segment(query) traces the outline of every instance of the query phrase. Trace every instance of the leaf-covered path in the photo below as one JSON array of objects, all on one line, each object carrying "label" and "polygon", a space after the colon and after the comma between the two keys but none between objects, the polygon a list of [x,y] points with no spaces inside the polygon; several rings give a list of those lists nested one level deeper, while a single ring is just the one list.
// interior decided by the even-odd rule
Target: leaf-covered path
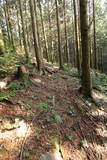
[{"label": "leaf-covered path", "polygon": [[0,160],[27,160],[25,159],[34,160],[39,160],[42,154],[44,154],[52,150],[55,148],[61,152],[61,155],[64,160],[107,160],[107,118],[106,109],[107,103],[105,102],[98,107],[88,99],[89,100],[84,99],[78,91],[79,85],[79,81],[77,78],[69,76],[67,73],[60,71],[54,74],[42,76],[36,75],[32,80],[35,85],[30,85],[22,89],[17,93],[11,99],[12,104],[0,102]]}]

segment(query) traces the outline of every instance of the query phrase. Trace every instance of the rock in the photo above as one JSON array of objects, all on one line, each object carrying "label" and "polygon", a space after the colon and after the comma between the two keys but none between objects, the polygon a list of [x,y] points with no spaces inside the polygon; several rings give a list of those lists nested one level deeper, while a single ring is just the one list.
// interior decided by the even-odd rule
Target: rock
[{"label": "rock", "polygon": [[62,159],[61,155],[59,151],[55,150],[54,152],[49,152],[44,155],[43,154],[40,158],[40,160],[62,160]]}]

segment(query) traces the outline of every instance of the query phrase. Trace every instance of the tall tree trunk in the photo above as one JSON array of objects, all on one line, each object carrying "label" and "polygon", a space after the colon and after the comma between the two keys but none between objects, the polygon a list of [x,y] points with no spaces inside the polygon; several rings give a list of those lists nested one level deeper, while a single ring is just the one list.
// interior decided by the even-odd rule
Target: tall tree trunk
[{"label": "tall tree trunk", "polygon": [[90,69],[90,58],[89,58],[90,56],[88,46],[88,25],[87,18],[88,20],[87,15],[87,0],[80,0],[80,20],[81,32],[81,36],[82,52],[82,86],[83,94],[88,97],[92,96],[91,95],[91,91],[92,87],[91,84]]},{"label": "tall tree trunk", "polygon": [[78,43],[78,38],[77,25],[77,19],[76,8],[76,4],[75,0],[73,0],[74,13],[74,17],[75,29],[75,37],[76,49],[77,63],[78,72],[80,73],[81,69],[80,58],[79,48]]},{"label": "tall tree trunk", "polygon": [[23,43],[25,52],[26,62],[30,61],[29,60],[28,49],[27,42],[25,29],[24,20],[22,7],[22,3],[21,0],[18,0],[19,2],[20,13],[22,26],[23,39]]},{"label": "tall tree trunk", "polygon": [[0,54],[1,56],[4,52],[4,41],[3,40],[2,29],[0,27]]},{"label": "tall tree trunk", "polygon": [[36,0],[32,0],[34,1],[34,6],[35,16],[36,22],[36,26],[37,30],[36,28],[37,32],[37,35],[38,43],[40,54],[40,58],[42,62],[43,65],[43,54],[41,48],[41,42],[39,29],[38,22],[37,9],[37,7]]},{"label": "tall tree trunk", "polygon": [[100,51],[101,57],[101,71],[103,74],[104,69],[103,62],[103,49],[101,47]]},{"label": "tall tree trunk", "polygon": [[97,69],[97,61],[96,48],[96,28],[95,15],[95,1],[93,0],[93,43],[94,47],[93,45],[94,58],[94,68]]},{"label": "tall tree trunk", "polygon": [[26,0],[25,5],[25,10],[26,16],[25,21],[26,19],[25,23],[25,26],[26,38],[28,46],[29,53],[31,49],[30,44],[30,40],[31,40],[29,35],[31,34],[29,34],[28,23],[29,19],[26,17],[28,16],[27,9],[28,9],[27,6],[28,5]]},{"label": "tall tree trunk", "polygon": [[6,4],[6,9],[5,7],[7,14],[7,18],[9,29],[8,27],[10,34],[10,42],[13,48],[15,48],[13,37],[12,28],[12,26],[10,18],[10,14],[8,6],[8,2],[9,1],[5,0]]},{"label": "tall tree trunk", "polygon": [[21,31],[19,18],[19,6],[17,1],[16,0],[16,5],[17,17],[17,22],[18,28],[19,40],[20,45],[22,48],[22,42],[21,35]]},{"label": "tall tree trunk", "polygon": [[38,0],[39,7],[40,13],[41,23],[42,27],[42,31],[44,43],[44,50],[45,56],[47,60],[48,62],[49,60],[48,52],[47,45],[46,38],[44,25],[42,13],[42,9],[41,5],[40,0]]},{"label": "tall tree trunk", "polygon": [[8,37],[9,44],[11,44],[11,38],[9,25],[7,12],[5,3],[4,6],[4,11],[6,24]]},{"label": "tall tree trunk", "polygon": [[89,46],[90,60],[90,67],[93,68],[93,62],[92,49],[92,42],[91,33],[92,33],[90,25],[92,20],[91,19],[91,1],[89,0],[89,15],[88,19],[89,23],[88,22],[89,26]]},{"label": "tall tree trunk", "polygon": [[63,7],[64,21],[64,27],[65,41],[65,53],[67,61],[67,63],[69,63],[69,59],[68,46],[68,42],[67,29],[66,16],[66,5],[65,0],[63,0]]},{"label": "tall tree trunk", "polygon": [[49,27],[49,33],[48,46],[48,50],[50,54],[49,57],[50,60],[53,64],[53,53],[52,40],[52,29],[51,22],[50,9],[50,4],[48,0],[47,4],[48,2],[48,13]]},{"label": "tall tree trunk", "polygon": [[62,55],[61,47],[61,43],[60,30],[59,17],[58,6],[58,2],[59,1],[55,0],[56,10],[56,15],[57,27],[57,31],[58,43],[58,47],[59,61],[59,68],[62,69],[63,69]]},{"label": "tall tree trunk", "polygon": [[34,5],[33,1],[34,2],[35,1],[31,0],[29,1],[30,5],[31,16],[32,26],[33,36],[34,42],[35,56],[36,58],[38,71],[40,71],[41,62],[40,57],[39,45],[38,41],[36,27],[37,29],[36,25],[35,21],[36,22],[35,14]]}]

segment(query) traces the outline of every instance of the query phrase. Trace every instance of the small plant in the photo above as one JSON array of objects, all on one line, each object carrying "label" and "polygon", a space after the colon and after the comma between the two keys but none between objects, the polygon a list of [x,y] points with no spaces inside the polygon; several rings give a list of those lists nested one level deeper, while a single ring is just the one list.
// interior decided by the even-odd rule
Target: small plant
[{"label": "small plant", "polygon": [[7,100],[8,100],[13,96],[15,96],[13,95],[17,92],[14,90],[10,91],[8,90],[4,90],[0,92],[0,101]]},{"label": "small plant", "polygon": [[16,82],[18,83],[10,83],[8,86],[13,90],[20,90],[22,87],[20,83],[21,82]]},{"label": "small plant", "polygon": [[48,103],[53,103],[53,100],[47,100]]},{"label": "small plant", "polygon": [[53,109],[51,114],[57,124],[59,124],[63,122],[60,116],[60,114],[59,116],[55,110],[54,111]]},{"label": "small plant", "polygon": [[78,72],[76,68],[69,68],[68,70],[68,74],[71,76],[75,77],[79,77],[79,76]]},{"label": "small plant", "polygon": [[74,106],[68,106],[67,113],[67,114],[71,115],[75,115]]},{"label": "small plant", "polygon": [[50,95],[48,96],[45,97],[51,99],[53,98],[53,95]]},{"label": "small plant", "polygon": [[39,106],[42,112],[47,112],[48,110],[48,104],[40,104]]},{"label": "small plant", "polygon": [[28,152],[23,152],[23,157],[26,158],[30,158],[30,153]]},{"label": "small plant", "polygon": [[37,94],[32,94],[34,95],[31,95],[32,100],[36,100],[37,98]]},{"label": "small plant", "polygon": [[20,104],[22,109],[31,110],[31,106],[27,104],[26,104],[22,101],[19,100],[18,102],[19,106]]},{"label": "small plant", "polygon": [[67,133],[66,132],[64,136],[67,140],[71,141],[73,137]]},{"label": "small plant", "polygon": [[87,147],[88,149],[89,145],[86,139],[85,139],[81,141],[80,144],[82,147]]},{"label": "small plant", "polygon": [[77,124],[73,124],[70,128],[74,130],[74,131],[78,128]]},{"label": "small plant", "polygon": [[52,77],[52,79],[58,79],[59,77],[59,75],[57,74],[53,74]]},{"label": "small plant", "polygon": [[48,121],[46,122],[51,122],[51,117],[49,115],[45,115],[44,120]]},{"label": "small plant", "polygon": [[39,139],[42,129],[41,128],[37,128],[37,126],[34,131],[35,131],[36,137],[38,139]]}]

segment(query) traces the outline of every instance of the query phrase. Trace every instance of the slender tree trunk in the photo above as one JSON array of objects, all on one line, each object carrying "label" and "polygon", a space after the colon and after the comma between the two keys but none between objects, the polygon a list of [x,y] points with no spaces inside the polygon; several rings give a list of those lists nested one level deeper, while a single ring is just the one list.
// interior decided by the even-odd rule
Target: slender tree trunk
[{"label": "slender tree trunk", "polygon": [[48,52],[46,38],[45,31],[43,19],[42,13],[42,9],[41,5],[40,0],[38,0],[39,7],[40,13],[41,23],[42,27],[42,31],[44,43],[44,52],[46,56],[47,61],[49,61]]},{"label": "slender tree trunk", "polygon": [[19,6],[16,0],[16,5],[17,17],[17,23],[18,27],[19,39],[20,46],[22,47],[21,32],[20,24],[19,17],[19,12],[18,8],[19,10]]},{"label": "slender tree trunk", "polygon": [[40,53],[40,58],[41,56],[40,60],[41,59],[43,65],[43,54],[41,48],[41,42],[39,29],[38,22],[37,10],[37,6],[35,5],[37,5],[35,0],[33,0],[34,2],[34,6],[35,16],[36,22],[34,23],[36,23],[37,37],[38,41],[38,45]]},{"label": "slender tree trunk", "polygon": [[[92,41],[91,36],[92,30],[91,32],[91,27],[89,27],[89,46],[90,60],[90,67],[93,68],[93,62],[92,49]],[[88,19],[89,23],[88,24],[90,25],[92,20],[91,19],[91,1],[89,1],[89,15]]]},{"label": "slender tree trunk", "polygon": [[7,13],[6,9],[6,5],[4,3],[4,11],[6,24],[8,37],[9,44],[11,44],[11,38],[9,25]]},{"label": "slender tree trunk", "polygon": [[94,58],[94,68],[97,69],[97,58],[96,45],[96,28],[95,15],[95,1],[93,0],[93,43],[94,47],[93,45]]},{"label": "slender tree trunk", "polygon": [[67,61],[67,63],[69,63],[69,59],[68,46],[68,42],[67,29],[66,16],[66,5],[65,0],[63,0],[63,7],[64,21],[64,26],[65,40],[65,53]]},{"label": "slender tree trunk", "polygon": [[78,43],[78,37],[77,26],[77,22],[76,9],[76,4],[75,0],[73,0],[74,13],[74,17],[75,29],[75,37],[76,49],[77,63],[78,72],[80,73],[81,69],[80,58],[79,48]]},{"label": "slender tree trunk", "polygon": [[26,62],[30,61],[29,60],[28,49],[27,42],[25,29],[24,20],[22,8],[22,4],[21,0],[18,0],[19,2],[20,13],[22,26],[23,39],[23,43],[25,52]]},{"label": "slender tree trunk", "polygon": [[12,30],[12,26],[11,23],[9,10],[8,6],[8,2],[9,1],[5,0],[6,4],[6,8],[7,16],[8,23],[9,29],[8,27],[10,34],[10,43],[11,43],[13,48],[15,48],[14,43]]},{"label": "slender tree trunk", "polygon": [[100,51],[101,55],[101,71],[103,74],[104,69],[103,62],[103,51],[101,47]]},{"label": "slender tree trunk", "polygon": [[31,0],[29,1],[30,5],[31,16],[32,26],[33,36],[34,42],[35,56],[36,58],[38,71],[40,71],[41,63],[40,56],[39,45],[38,41],[36,27],[37,29],[36,25],[35,21],[36,22],[35,14],[34,5],[33,1],[34,2],[35,1]]},{"label": "slender tree trunk", "polygon": [[48,50],[50,54],[49,57],[50,61],[53,62],[53,53],[52,40],[52,28],[51,23],[50,10],[50,5],[48,0],[47,4],[48,2],[48,13],[49,27],[49,33],[48,46]]},{"label": "slender tree trunk", "polygon": [[3,40],[2,29],[0,27],[0,54],[1,56],[4,52],[4,41]]},{"label": "slender tree trunk", "polygon": [[25,21],[26,19],[25,24],[25,26],[26,38],[28,46],[29,53],[31,49],[30,44],[30,37],[29,34],[30,36],[28,26],[28,21],[29,21],[27,17],[28,15],[27,8],[28,10],[27,5],[28,5],[26,0],[25,5],[25,10],[26,16]]},{"label": "slender tree trunk", "polygon": [[82,52],[82,86],[83,94],[88,97],[92,96],[91,95],[91,91],[92,87],[91,84],[90,69],[90,58],[89,58],[90,56],[88,46],[88,25],[87,18],[88,20],[87,13],[87,0],[80,0],[80,20],[81,32],[81,36]]},{"label": "slender tree trunk", "polygon": [[61,43],[60,30],[59,18],[58,7],[58,2],[59,1],[55,0],[56,10],[56,15],[57,27],[57,31],[58,43],[58,47],[59,61],[59,68],[62,69],[63,69],[62,55],[61,47]]}]

